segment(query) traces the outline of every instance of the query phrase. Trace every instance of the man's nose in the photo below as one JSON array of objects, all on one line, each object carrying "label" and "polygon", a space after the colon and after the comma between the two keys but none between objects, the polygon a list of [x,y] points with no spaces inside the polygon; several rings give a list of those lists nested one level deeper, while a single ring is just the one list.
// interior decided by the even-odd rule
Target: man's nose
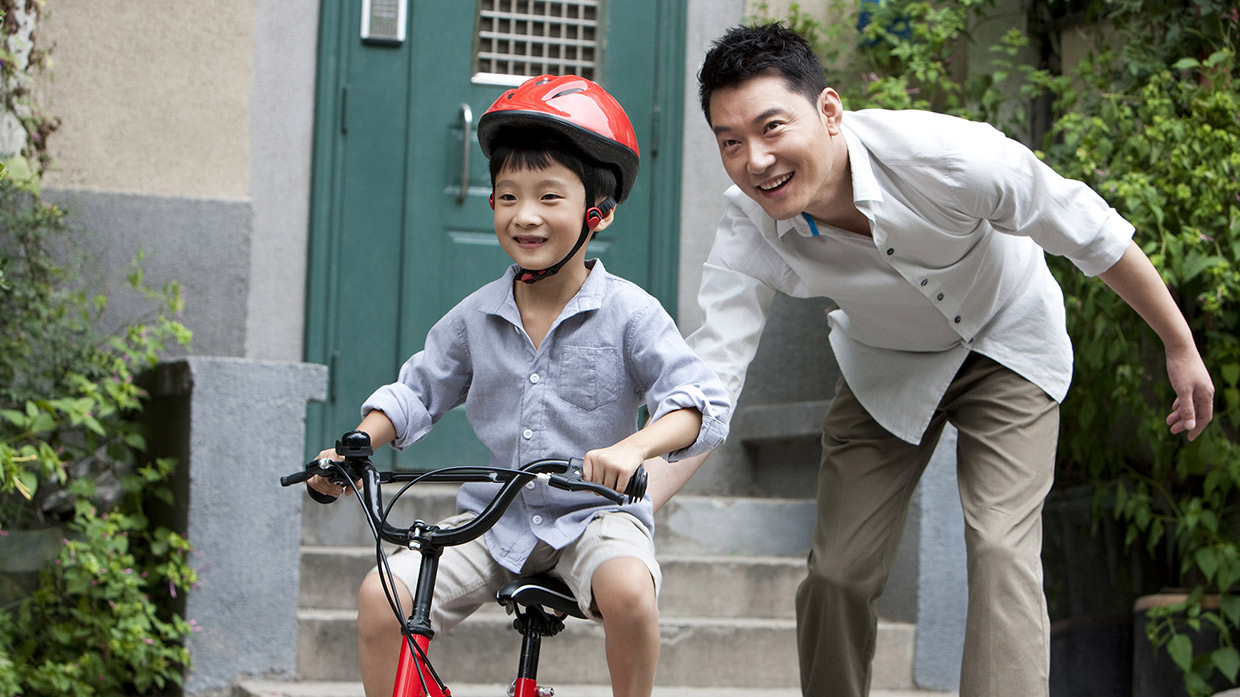
[{"label": "man's nose", "polygon": [[774,156],[768,147],[761,141],[749,144],[747,152],[747,165],[748,169],[751,174],[760,174],[765,172],[774,163]]}]

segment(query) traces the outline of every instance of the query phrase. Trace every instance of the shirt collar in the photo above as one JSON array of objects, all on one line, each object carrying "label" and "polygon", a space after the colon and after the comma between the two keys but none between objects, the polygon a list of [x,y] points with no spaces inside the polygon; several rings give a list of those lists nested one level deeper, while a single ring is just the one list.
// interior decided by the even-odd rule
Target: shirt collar
[{"label": "shirt collar", "polygon": [[[847,124],[847,116],[849,112],[845,112],[845,120],[841,122],[841,133],[845,139],[853,185],[854,203],[864,212],[872,202],[877,203],[883,200],[882,192],[874,172],[869,150],[864,146]],[[804,212],[798,216],[784,221],[777,221],[776,227],[778,235],[782,237],[789,231],[795,230],[801,236],[812,237],[820,236],[816,223]]]},{"label": "shirt collar", "polygon": [[[519,266],[513,263],[507,270],[504,276],[495,283],[489,284],[480,291],[483,295],[478,305],[481,312],[501,317],[518,327],[522,326],[519,310],[516,305],[514,294],[514,284]],[[600,309],[602,305],[605,286],[604,279],[607,274],[601,259],[586,260],[587,265],[592,265],[590,273],[577,293],[567,304],[561,313],[558,321],[578,313]]]}]

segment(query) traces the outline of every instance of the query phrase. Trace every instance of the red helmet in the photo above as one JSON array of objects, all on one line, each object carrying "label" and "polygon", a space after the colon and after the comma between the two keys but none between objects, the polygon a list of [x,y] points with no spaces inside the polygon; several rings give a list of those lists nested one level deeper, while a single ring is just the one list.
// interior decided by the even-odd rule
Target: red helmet
[{"label": "red helmet", "polygon": [[504,92],[480,118],[478,124],[478,138],[484,155],[490,158],[495,136],[503,126],[538,126],[552,129],[567,137],[589,156],[618,170],[616,201],[623,202],[631,191],[639,169],[639,149],[634,129],[620,104],[599,85],[585,78],[573,75],[556,76],[542,75],[527,80],[518,87]]}]

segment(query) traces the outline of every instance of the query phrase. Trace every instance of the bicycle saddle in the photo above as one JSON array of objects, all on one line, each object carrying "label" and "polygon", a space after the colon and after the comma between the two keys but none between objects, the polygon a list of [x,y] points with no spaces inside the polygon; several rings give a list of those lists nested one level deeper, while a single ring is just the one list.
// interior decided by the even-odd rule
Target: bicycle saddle
[{"label": "bicycle saddle", "polygon": [[582,619],[586,618],[580,609],[572,592],[562,580],[547,573],[540,573],[527,577],[519,578],[504,585],[497,593],[497,601],[502,605],[508,606],[515,604],[526,606],[540,606]]}]

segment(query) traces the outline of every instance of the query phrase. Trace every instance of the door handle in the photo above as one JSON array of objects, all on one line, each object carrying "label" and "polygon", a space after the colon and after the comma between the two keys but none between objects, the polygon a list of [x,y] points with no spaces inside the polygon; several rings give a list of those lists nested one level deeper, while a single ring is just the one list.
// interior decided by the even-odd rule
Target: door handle
[{"label": "door handle", "polygon": [[463,142],[462,151],[461,184],[457,196],[458,204],[463,203],[468,196],[470,173],[471,140],[470,135],[473,121],[472,110],[468,103],[460,104],[462,119],[462,138]]}]

